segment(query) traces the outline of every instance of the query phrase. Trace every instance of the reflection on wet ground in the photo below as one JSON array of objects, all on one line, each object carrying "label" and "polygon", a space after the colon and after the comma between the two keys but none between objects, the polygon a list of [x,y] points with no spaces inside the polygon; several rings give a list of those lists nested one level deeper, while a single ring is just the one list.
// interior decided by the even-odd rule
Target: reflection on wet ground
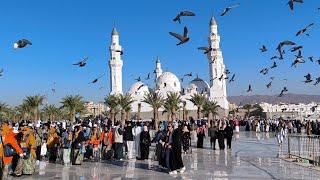
[{"label": "reflection on wet ground", "polygon": [[273,133],[264,133],[242,132],[239,134],[235,134],[232,146],[232,150],[228,150],[222,151],[218,150],[214,151],[209,148],[210,144],[207,137],[204,149],[199,149],[193,148],[192,153],[183,156],[183,160],[186,167],[186,172],[175,176],[169,175],[159,166],[157,162],[151,160],[145,161],[129,160],[131,161],[109,161],[98,163],[94,163],[86,162],[80,166],[65,167],[58,164],[49,164],[41,162],[39,169],[35,175],[31,176],[25,176],[19,179],[53,179],[78,180],[119,179],[169,179],[173,178],[178,179],[319,179],[320,172],[279,159],[279,156],[283,156],[287,151],[286,141],[280,148],[277,144]]}]

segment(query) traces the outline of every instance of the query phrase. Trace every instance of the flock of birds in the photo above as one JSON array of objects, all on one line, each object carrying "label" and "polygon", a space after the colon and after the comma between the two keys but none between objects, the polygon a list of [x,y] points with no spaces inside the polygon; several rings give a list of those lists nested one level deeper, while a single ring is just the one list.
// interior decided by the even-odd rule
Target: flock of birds
[{"label": "flock of birds", "polygon": [[[292,48],[288,50],[292,52],[297,52],[293,61],[291,67],[296,67],[300,64],[305,63],[304,57],[302,56],[302,52],[303,46],[297,45],[294,41],[286,40],[279,43],[276,49],[279,54],[270,58],[273,62],[272,66],[261,69],[260,73],[264,75],[268,74],[270,70],[278,67],[276,59],[283,60],[286,53],[285,49],[288,45]],[[169,34],[180,41],[176,44],[178,46],[187,43],[190,39],[187,26],[185,26],[183,30],[183,34],[179,34],[175,32],[169,32]],[[182,18],[185,17],[196,16],[195,12],[187,11],[181,11],[174,17],[173,21],[181,24]],[[13,48],[16,49],[20,49],[32,45],[31,41],[25,39],[21,39],[14,43]],[[224,79],[228,79],[230,83],[235,81],[235,73],[229,79],[230,71],[226,69],[224,73],[219,77],[209,80],[212,81],[218,78],[220,81]],[[314,23],[311,23],[297,32],[295,36],[300,36],[304,35],[309,36],[311,35],[307,32],[314,26]],[[320,82],[320,76],[313,81],[311,74],[309,73],[303,77],[305,77],[304,83],[309,83],[314,82],[314,85],[318,85]],[[220,16],[224,16],[228,14],[231,10],[240,6],[240,4],[236,4],[231,6],[227,7],[221,12]],[[88,57],[86,57],[71,65],[73,65],[82,68],[87,65]],[[288,4],[289,8],[293,11],[296,3],[302,4],[304,0],[289,0]],[[198,50],[203,51],[204,54],[207,54],[211,52],[217,50],[209,46],[210,47],[199,47]],[[106,74],[102,74],[94,79],[88,83],[90,84],[94,84],[98,82]],[[320,66],[320,58],[316,60],[313,56],[308,57],[309,61],[318,63]],[[278,96],[280,97],[284,95],[288,91],[287,87],[283,87],[283,88]],[[267,46],[263,45],[259,50],[263,53],[267,52],[268,50]],[[181,79],[182,83],[185,77],[193,77],[192,72],[183,75]],[[268,89],[272,87],[272,83],[275,77],[270,77],[271,80],[266,86]],[[54,94],[56,91],[56,84],[55,81],[51,90]],[[248,93],[253,91],[251,84],[249,84],[247,91]],[[3,76],[4,69],[0,69],[0,77]],[[114,50],[118,53],[123,54],[123,50]],[[145,80],[151,79],[149,72]],[[142,78],[140,76],[134,80],[141,81]],[[146,85],[142,84],[138,89],[139,90]],[[104,89],[104,87],[100,87],[99,90]],[[217,58],[213,58],[213,61]],[[156,74],[155,70],[153,73]],[[320,10],[320,8],[317,9]]]}]

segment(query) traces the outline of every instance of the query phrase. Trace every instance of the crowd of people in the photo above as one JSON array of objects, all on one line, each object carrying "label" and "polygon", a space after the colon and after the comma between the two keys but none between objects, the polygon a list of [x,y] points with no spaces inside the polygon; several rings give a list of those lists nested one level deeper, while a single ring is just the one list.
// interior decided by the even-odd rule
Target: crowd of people
[{"label": "crowd of people", "polygon": [[230,119],[209,120],[195,120],[191,119],[187,121],[177,120],[170,122],[164,121],[159,123],[156,131],[150,131],[154,126],[152,122],[138,121],[128,121],[124,124],[117,122],[113,123],[109,120],[92,119],[79,120],[75,123],[69,123],[65,121],[57,122],[39,122],[22,121],[21,123],[3,122],[0,129],[0,142],[1,175],[2,179],[7,179],[8,175],[18,176],[27,175],[31,175],[35,172],[36,166],[41,161],[47,161],[50,163],[60,163],[66,166],[75,165],[80,165],[85,161],[118,160],[129,159],[146,160],[150,159],[149,153],[151,144],[155,144],[154,160],[158,161],[160,166],[165,169],[171,174],[183,173],[186,170],[182,160],[182,153],[191,153],[193,144],[198,148],[204,148],[204,140],[207,136],[210,140],[211,150],[217,150],[231,149],[233,132],[238,132],[242,129],[247,131],[266,132],[275,132],[280,145],[283,141],[283,137],[285,133],[299,133],[303,127],[308,135],[315,134],[319,134],[320,122],[307,122],[304,124],[299,121],[267,120],[257,120],[253,119],[239,120],[235,118]]}]

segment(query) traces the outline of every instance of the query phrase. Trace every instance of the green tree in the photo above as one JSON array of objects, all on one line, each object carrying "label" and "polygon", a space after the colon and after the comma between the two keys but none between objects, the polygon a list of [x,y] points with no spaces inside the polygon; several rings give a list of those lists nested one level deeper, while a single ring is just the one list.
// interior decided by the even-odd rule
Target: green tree
[{"label": "green tree", "polygon": [[27,96],[23,101],[28,107],[29,105],[29,108],[32,112],[33,116],[33,120],[35,121],[40,120],[40,113],[39,108],[42,104],[43,106],[44,99],[45,101],[45,96],[41,95],[35,95],[33,96]]},{"label": "green tree", "polygon": [[248,119],[250,117],[251,109],[252,111],[253,107],[251,104],[247,104],[243,106],[243,109],[247,110],[246,111],[245,115]]},{"label": "green tree", "polygon": [[9,117],[7,117],[8,115],[9,107],[6,103],[0,102],[0,120],[3,120]]},{"label": "green tree", "polygon": [[73,122],[74,120],[75,122],[75,117],[76,113],[83,113],[85,110],[85,102],[83,101],[83,97],[79,95],[70,95],[65,97],[64,97],[60,103],[64,106],[61,107],[66,111],[68,115],[68,119]]},{"label": "green tree", "polygon": [[197,119],[200,119],[201,118],[201,114],[202,108],[205,102],[206,102],[206,98],[205,95],[197,93],[193,95],[192,94],[191,99],[188,100],[191,101],[196,107],[197,105]]},{"label": "green tree", "polygon": [[117,97],[118,101],[117,99],[119,105],[121,109],[121,121],[123,125],[125,122],[125,117],[128,117],[126,116],[131,110],[131,105],[134,101],[132,97],[130,96],[132,95],[127,94],[123,95],[121,94]]},{"label": "green tree", "polygon": [[48,105],[44,107],[43,110],[44,115],[50,119],[51,120],[56,120],[61,117],[58,116],[62,113],[60,112],[61,110],[53,105]]},{"label": "green tree", "polygon": [[144,97],[143,101],[142,102],[149,104],[153,109],[153,117],[155,121],[155,126],[156,130],[158,130],[159,114],[159,108],[160,108],[164,105],[165,101],[165,100],[162,95],[159,92],[152,90],[151,91],[147,93]]},{"label": "green tree", "polygon": [[183,101],[181,101],[181,97],[179,93],[173,92],[169,92],[167,95],[166,102],[165,100],[164,107],[166,112],[169,113],[169,121],[171,121],[175,119],[176,117],[176,113],[179,108],[179,104]]},{"label": "green tree", "polygon": [[117,112],[119,108],[118,103],[118,99],[116,95],[110,95],[106,97],[105,98],[105,102],[104,102],[107,107],[109,108],[109,112],[110,118],[112,122],[112,124],[114,124],[116,113]]},{"label": "green tree", "polygon": [[27,120],[31,119],[32,111],[29,105],[25,102],[23,102],[23,103],[15,107],[15,111],[17,112],[19,119],[22,119]]},{"label": "green tree", "polygon": [[216,104],[218,103],[214,101],[212,101],[206,100],[203,105],[203,109],[202,112],[204,112],[205,116],[208,117],[209,120],[210,116],[211,114],[214,120],[215,118],[215,116],[218,115],[218,111],[220,106]]}]

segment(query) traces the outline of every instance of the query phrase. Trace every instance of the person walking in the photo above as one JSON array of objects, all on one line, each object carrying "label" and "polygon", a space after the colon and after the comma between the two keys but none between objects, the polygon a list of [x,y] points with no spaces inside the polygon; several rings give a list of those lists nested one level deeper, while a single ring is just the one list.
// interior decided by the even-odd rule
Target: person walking
[{"label": "person walking", "polygon": [[133,133],[135,141],[135,154],[137,159],[140,159],[141,158],[140,143],[140,135],[142,131],[142,129],[140,125],[140,123],[137,123],[134,129]]},{"label": "person walking", "polygon": [[210,139],[211,149],[212,147],[214,151],[215,150],[217,137],[217,130],[218,130],[216,125],[212,120],[210,123],[210,128],[208,130],[208,137],[210,137]]},{"label": "person walking", "polygon": [[186,154],[190,147],[191,137],[190,138],[190,133],[187,126],[185,125],[182,131],[182,140],[183,150],[185,154]]},{"label": "person walking", "polygon": [[115,125],[116,126],[114,130],[114,143],[115,155],[115,159],[120,160],[122,160],[123,156],[123,131],[120,125],[120,122],[116,122]]},{"label": "person walking", "polygon": [[197,132],[197,140],[198,138],[197,144],[197,148],[203,148],[203,143],[205,136],[205,126],[203,125],[204,126],[199,126]]},{"label": "person walking", "polygon": [[133,146],[134,142],[133,139],[134,141],[133,136],[133,130],[131,124],[131,122],[127,121],[127,125],[124,130],[124,138],[126,141],[128,153],[127,156],[128,154],[128,159],[132,159],[133,157]]},{"label": "person walking", "polygon": [[225,134],[227,141],[227,148],[230,149],[231,149],[231,145],[233,133],[233,129],[230,123],[231,122],[229,122],[226,127],[225,130]]},{"label": "person walking", "polygon": [[145,131],[141,132],[140,138],[140,142],[141,156],[141,160],[147,160],[149,156],[149,147],[151,144],[151,140],[150,135],[148,129],[148,128],[145,124],[144,129],[144,130]]}]

